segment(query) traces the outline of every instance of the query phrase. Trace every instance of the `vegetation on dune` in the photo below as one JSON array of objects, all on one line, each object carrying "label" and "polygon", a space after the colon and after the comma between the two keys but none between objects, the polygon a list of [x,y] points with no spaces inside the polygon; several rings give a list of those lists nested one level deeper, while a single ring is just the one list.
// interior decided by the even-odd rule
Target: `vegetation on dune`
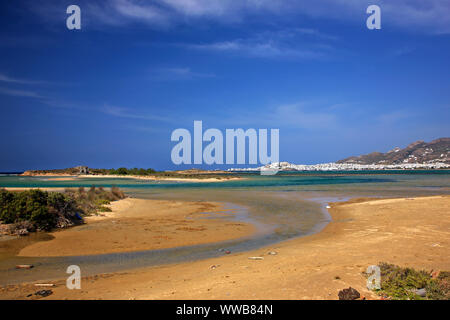
[{"label": "vegetation on dune", "polygon": [[107,175],[111,175],[134,176],[150,176],[173,178],[193,178],[197,179],[218,178],[223,178],[225,174],[220,174],[214,173],[207,171],[195,170],[175,171],[177,172],[165,171],[157,171],[153,169],[132,168],[130,169],[123,167],[116,169],[90,169],[92,174]]},{"label": "vegetation on dune", "polygon": [[[151,176],[167,178],[178,178],[205,179],[212,178],[221,179],[225,176],[229,177],[230,175],[237,176],[226,172],[215,172],[199,170],[195,169],[178,171],[157,171],[151,168],[146,169],[142,168],[129,168],[121,167],[117,169],[102,169],[88,168],[89,172],[85,175],[104,176],[112,175],[125,176]],[[27,171],[24,175],[71,175],[75,176],[80,175],[79,168],[74,168],[47,170],[35,170]]]},{"label": "vegetation on dune", "polygon": [[77,203],[78,208],[82,211],[84,215],[89,215],[94,214],[99,211],[104,212],[110,211],[109,207],[104,207],[112,201],[114,201],[125,198],[125,194],[117,187],[112,187],[110,191],[106,191],[103,187],[99,187],[91,186],[87,192],[84,187],[80,187],[77,189],[66,189],[65,192],[67,194]]},{"label": "vegetation on dune", "polygon": [[114,169],[110,169],[107,174],[114,175],[136,175],[143,176],[155,174],[156,172],[155,170],[150,168],[148,169],[138,168],[134,168],[128,169],[124,167],[120,167],[122,168]]},{"label": "vegetation on dune", "polygon": [[[381,289],[376,291],[379,295],[395,299],[403,300],[407,299],[412,300],[426,299],[435,300],[450,300],[450,272],[442,271],[434,274],[423,270],[416,270],[412,268],[403,268],[395,265],[382,262],[379,265],[381,272]],[[418,293],[422,288],[424,296],[419,295]]]},{"label": "vegetation on dune", "polygon": [[74,189],[67,189],[64,193],[56,192],[48,192],[37,189],[19,192],[11,192],[0,188],[0,222],[9,227],[1,229],[9,233],[22,234],[38,230],[43,230],[47,231],[57,228],[69,227],[82,222],[82,216],[94,214],[99,211],[111,211],[105,205],[115,200],[122,199],[125,197],[124,193],[116,187],[111,188],[111,191],[107,191],[102,188],[96,188],[93,186],[86,192],[84,188]]}]

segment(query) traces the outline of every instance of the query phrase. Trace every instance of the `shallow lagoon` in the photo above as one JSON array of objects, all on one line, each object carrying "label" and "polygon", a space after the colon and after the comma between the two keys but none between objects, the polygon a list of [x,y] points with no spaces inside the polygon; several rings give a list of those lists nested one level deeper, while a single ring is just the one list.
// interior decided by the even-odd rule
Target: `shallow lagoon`
[{"label": "shallow lagoon", "polygon": [[[327,203],[357,197],[401,197],[425,195],[450,194],[450,171],[394,171],[390,172],[316,172],[312,173],[286,172],[273,176],[261,176],[253,174],[241,174],[246,179],[220,182],[205,182],[197,183],[135,180],[126,178],[82,178],[70,181],[52,181],[47,177],[0,176],[0,187],[55,187],[62,188],[94,185],[108,187],[116,185],[123,189],[129,196],[147,199],[166,199],[198,201],[216,201],[224,203],[229,212],[235,219],[254,223],[259,231],[254,236],[226,242],[168,249],[77,257],[34,258],[4,256],[0,261],[0,284],[64,278],[67,266],[73,264],[80,265],[83,276],[101,273],[121,271],[136,268],[208,258],[223,255],[224,249],[234,252],[245,251],[272,244],[295,237],[303,236],[320,231],[331,219],[325,208]],[[26,271],[13,269],[16,264],[32,264],[36,267]]]}]

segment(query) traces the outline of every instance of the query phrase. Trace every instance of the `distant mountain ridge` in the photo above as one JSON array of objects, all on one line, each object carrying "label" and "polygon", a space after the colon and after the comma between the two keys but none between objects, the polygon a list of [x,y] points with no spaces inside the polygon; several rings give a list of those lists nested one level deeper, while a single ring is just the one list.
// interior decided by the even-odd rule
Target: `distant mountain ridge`
[{"label": "distant mountain ridge", "polygon": [[416,170],[421,169],[425,170],[450,169],[450,138],[440,138],[427,143],[423,141],[417,141],[409,145],[403,149],[397,147],[386,153],[375,152],[365,155],[350,157],[336,162],[315,164],[311,165],[298,164],[294,164],[287,162],[280,162],[272,163],[256,168],[232,168],[228,171],[261,171],[262,173],[266,171],[275,173],[279,171],[353,171],[376,170]]},{"label": "distant mountain ridge", "polygon": [[423,141],[417,141],[409,145],[403,149],[397,147],[386,153],[374,152],[369,154],[349,157],[345,159],[337,161],[338,164],[350,164],[373,165],[388,165],[411,164],[426,164],[441,163],[450,164],[450,138],[439,138],[428,143]]}]

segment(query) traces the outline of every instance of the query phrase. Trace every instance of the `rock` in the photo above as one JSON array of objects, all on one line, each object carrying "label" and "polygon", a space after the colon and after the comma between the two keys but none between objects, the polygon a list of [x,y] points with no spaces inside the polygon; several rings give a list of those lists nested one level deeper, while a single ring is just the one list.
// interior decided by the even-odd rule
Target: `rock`
[{"label": "rock", "polygon": [[431,274],[432,279],[437,279],[439,277],[440,271],[438,270],[436,271],[432,271]]},{"label": "rock", "polygon": [[29,269],[33,268],[33,265],[28,265],[24,264],[22,265],[16,265],[16,269]]},{"label": "rock", "polygon": [[11,225],[10,230],[11,234],[21,236],[25,236],[32,232],[36,231],[36,229],[34,225],[29,221],[21,221]]},{"label": "rock", "polygon": [[421,297],[425,297],[426,295],[426,289],[424,288],[420,288],[422,289],[413,290],[413,293]]},{"label": "rock", "polygon": [[210,269],[215,269],[219,267],[221,265],[214,265],[210,266]]},{"label": "rock", "polygon": [[225,251],[226,254],[230,254],[232,252],[230,251]]},{"label": "rock", "polygon": [[10,235],[12,230],[12,224],[0,224],[0,234],[5,235]]},{"label": "rock", "polygon": [[267,255],[277,255],[277,252],[273,251],[271,251],[267,253],[269,254]]},{"label": "rock", "polygon": [[351,287],[347,288],[349,289],[344,289],[340,291],[339,290],[338,297],[339,295],[339,300],[355,300],[360,298],[360,293],[355,289]]},{"label": "rock", "polygon": [[46,297],[52,294],[54,292],[51,290],[42,290],[38,291],[34,294],[37,295],[38,295],[42,297]]},{"label": "rock", "polygon": [[71,220],[66,217],[62,215],[59,215],[57,218],[56,228],[62,228],[60,229],[68,228],[72,226],[74,226],[74,224]]},{"label": "rock", "polygon": [[265,258],[261,257],[248,257],[248,259],[253,260],[262,260]]},{"label": "rock", "polygon": [[26,229],[18,229],[20,230],[16,230],[15,233],[16,235],[21,236],[27,236],[29,233],[30,232]]}]

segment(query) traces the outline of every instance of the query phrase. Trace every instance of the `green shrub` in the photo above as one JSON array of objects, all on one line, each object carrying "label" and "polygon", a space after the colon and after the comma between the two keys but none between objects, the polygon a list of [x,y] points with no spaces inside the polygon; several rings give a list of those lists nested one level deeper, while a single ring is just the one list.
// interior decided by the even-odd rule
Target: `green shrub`
[{"label": "green shrub", "polygon": [[1,209],[0,216],[0,220],[6,223],[16,223],[22,221],[29,221],[36,225],[37,229],[49,230],[56,225],[56,216],[49,212],[48,207],[48,193],[40,190],[31,190],[27,191],[14,193],[6,191],[7,192],[1,191],[0,201]]},{"label": "green shrub", "polygon": [[[441,272],[437,279],[433,279],[428,271],[420,270],[416,270],[412,268],[403,268],[395,265],[381,262],[379,265],[381,273],[381,288],[378,292],[379,294],[386,295],[394,299],[408,299],[412,300],[425,299],[442,300],[440,299],[450,299],[450,272]],[[426,297],[421,297],[415,294],[415,290],[425,288],[426,292]]]},{"label": "green shrub", "polygon": [[99,206],[97,210],[100,212],[111,212],[112,210],[108,207],[103,206]]},{"label": "green shrub", "polygon": [[30,226],[26,229],[35,230],[33,229],[48,230],[57,227],[65,227],[73,225],[79,222],[79,218],[76,214],[87,215],[92,214],[98,211],[105,212],[112,210],[104,206],[115,200],[122,199],[126,196],[119,188],[114,187],[109,191],[92,186],[87,193],[83,187],[76,189],[66,189],[66,193],[52,192],[47,192],[36,189],[20,192],[10,192],[0,188],[0,222],[8,224],[19,224],[22,222],[29,222]]},{"label": "green shrub", "polygon": [[157,172],[155,170],[150,168],[148,169],[138,168],[134,168],[128,169],[124,167],[120,167],[122,168],[114,169],[110,169],[108,172],[108,174],[113,175],[138,175],[143,176],[153,174]]},{"label": "green shrub", "polygon": [[110,200],[106,199],[96,199],[95,203],[96,203],[97,206],[107,205],[110,204]]},{"label": "green shrub", "polygon": [[435,300],[450,300],[450,272],[447,272],[443,271],[445,272],[440,272],[439,277],[438,275],[437,279],[432,279],[428,284],[426,288],[427,294],[427,298]]}]

